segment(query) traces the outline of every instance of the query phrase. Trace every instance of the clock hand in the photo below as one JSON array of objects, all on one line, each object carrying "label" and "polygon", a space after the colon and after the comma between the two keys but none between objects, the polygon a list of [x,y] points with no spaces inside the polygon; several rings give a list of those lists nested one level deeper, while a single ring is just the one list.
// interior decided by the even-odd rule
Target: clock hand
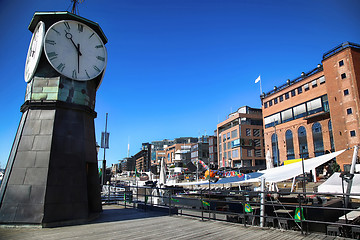
[{"label": "clock hand", "polygon": [[79,72],[79,67],[80,69],[79,65],[80,55],[81,55],[80,50],[80,44],[77,45],[78,53],[78,59],[77,57],[78,63],[78,74]]},{"label": "clock hand", "polygon": [[72,34],[65,31],[67,33],[65,35],[68,40],[69,38],[75,47],[77,51],[80,56],[82,55],[79,48],[78,47],[74,42],[72,38]]}]

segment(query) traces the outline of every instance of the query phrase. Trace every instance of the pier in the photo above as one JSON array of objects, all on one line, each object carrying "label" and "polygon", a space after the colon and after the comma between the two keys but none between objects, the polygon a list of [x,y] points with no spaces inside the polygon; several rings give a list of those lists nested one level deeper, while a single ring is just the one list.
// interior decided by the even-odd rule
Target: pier
[{"label": "pier", "polygon": [[285,231],[273,228],[263,228],[252,226],[245,227],[241,225],[232,223],[208,220],[202,221],[196,218],[174,215],[169,216],[167,212],[163,213],[158,211],[147,211],[115,205],[108,205],[103,207],[104,209],[100,218],[88,224],[53,228],[19,227],[0,227],[0,240],[17,240],[21,239],[34,240],[82,239],[92,240],[123,239],[240,239],[244,240],[263,239],[290,239],[294,240],[301,239],[345,239],[345,238],[312,233],[305,235],[295,231]]}]

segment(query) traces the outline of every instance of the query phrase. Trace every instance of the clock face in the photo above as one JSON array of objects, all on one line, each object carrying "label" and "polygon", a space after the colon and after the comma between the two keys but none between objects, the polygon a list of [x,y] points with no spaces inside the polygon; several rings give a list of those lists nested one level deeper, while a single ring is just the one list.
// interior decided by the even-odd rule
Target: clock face
[{"label": "clock face", "polygon": [[33,33],[31,41],[29,47],[26,59],[25,69],[25,73],[24,76],[26,82],[30,82],[38,65],[42,51],[43,47],[45,31],[45,25],[41,20],[37,25]]},{"label": "clock face", "polygon": [[90,80],[100,75],[105,68],[107,61],[107,51],[100,37],[90,28],[84,24],[76,21],[68,20],[60,21],[52,25],[47,31],[45,38],[44,49],[46,57],[54,69],[61,74],[67,77],[75,80],[84,81]]}]

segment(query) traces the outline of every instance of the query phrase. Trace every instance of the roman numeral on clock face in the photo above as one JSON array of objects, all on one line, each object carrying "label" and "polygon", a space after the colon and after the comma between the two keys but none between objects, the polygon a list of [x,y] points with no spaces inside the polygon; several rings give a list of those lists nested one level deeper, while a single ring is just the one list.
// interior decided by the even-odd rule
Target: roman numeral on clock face
[{"label": "roman numeral on clock face", "polygon": [[55,45],[57,43],[53,40],[47,40],[49,39],[45,40],[45,43],[52,45]]},{"label": "roman numeral on clock face", "polygon": [[105,58],[100,56],[97,56],[96,58],[101,61],[105,61]]},{"label": "roman numeral on clock face", "polygon": [[83,25],[82,24],[78,24],[78,29],[79,33],[82,32],[83,32]]},{"label": "roman numeral on clock face", "polygon": [[47,55],[50,61],[51,61],[57,58],[58,54],[54,52],[51,52],[47,53]]},{"label": "roman numeral on clock face", "polygon": [[64,72],[63,71],[65,67],[65,64],[64,63],[60,63],[57,67],[57,68],[60,72]]},{"label": "roman numeral on clock face", "polygon": [[70,30],[70,26],[68,22],[64,22],[64,24],[67,30]]},{"label": "roman numeral on clock face", "polygon": [[72,74],[72,78],[76,79],[77,78],[77,74],[76,70],[73,70]]},{"label": "roman numeral on clock face", "polygon": [[94,65],[93,67],[94,69],[95,70],[99,72],[101,71],[98,67]]}]

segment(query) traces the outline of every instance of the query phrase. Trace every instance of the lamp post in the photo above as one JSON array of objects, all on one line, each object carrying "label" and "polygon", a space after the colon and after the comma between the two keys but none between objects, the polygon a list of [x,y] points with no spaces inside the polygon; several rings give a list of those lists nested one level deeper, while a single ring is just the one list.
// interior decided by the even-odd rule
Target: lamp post
[{"label": "lamp post", "polygon": [[230,171],[232,167],[231,166],[232,159],[230,157],[228,160],[229,165],[228,163],[229,169]]},{"label": "lamp post", "polygon": [[302,146],[302,164],[303,180],[303,193],[305,197],[306,189],[305,175],[304,162],[304,154],[305,146]]}]

